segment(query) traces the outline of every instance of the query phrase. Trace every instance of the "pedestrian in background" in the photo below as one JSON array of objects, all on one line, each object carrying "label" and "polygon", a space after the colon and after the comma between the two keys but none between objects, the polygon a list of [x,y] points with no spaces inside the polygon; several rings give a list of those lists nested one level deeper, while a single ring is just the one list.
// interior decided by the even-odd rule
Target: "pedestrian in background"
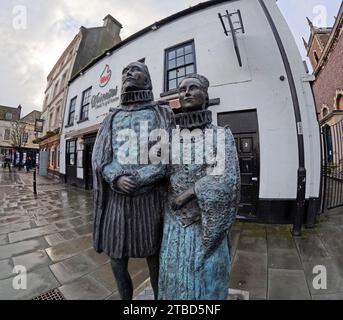
[{"label": "pedestrian in background", "polygon": [[10,159],[7,157],[5,157],[4,165],[4,169],[6,169],[7,165],[10,173],[11,171]]}]

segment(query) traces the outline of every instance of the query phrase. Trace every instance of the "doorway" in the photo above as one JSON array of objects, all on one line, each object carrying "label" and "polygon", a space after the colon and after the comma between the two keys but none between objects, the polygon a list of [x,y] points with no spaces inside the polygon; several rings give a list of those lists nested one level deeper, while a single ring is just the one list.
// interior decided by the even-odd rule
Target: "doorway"
[{"label": "doorway", "polygon": [[84,155],[84,171],[85,183],[85,187],[88,191],[93,189],[93,177],[92,162],[92,158],[93,148],[95,143],[96,135],[94,135],[90,136],[84,137],[85,144]]},{"label": "doorway", "polygon": [[258,122],[256,110],[248,110],[245,111],[218,113],[218,125],[224,127],[229,127],[233,134],[235,139],[237,151],[239,159],[241,179],[241,199],[239,207],[238,218],[255,221],[259,220],[257,213],[258,207],[259,191],[260,169],[260,152],[259,145]]}]

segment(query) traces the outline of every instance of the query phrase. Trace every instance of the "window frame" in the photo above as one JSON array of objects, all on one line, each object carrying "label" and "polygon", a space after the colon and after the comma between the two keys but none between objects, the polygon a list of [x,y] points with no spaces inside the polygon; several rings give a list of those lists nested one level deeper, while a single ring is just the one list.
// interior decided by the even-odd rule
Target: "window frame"
[{"label": "window frame", "polygon": [[13,119],[13,113],[11,112],[6,112],[5,115],[5,120],[8,121],[12,121]]},{"label": "window frame", "polygon": [[29,136],[28,132],[24,132],[22,135],[22,142],[23,144],[27,144],[29,141]]},{"label": "window frame", "polygon": [[[92,86],[87,89],[83,91],[82,96],[81,102],[80,115],[79,122],[85,121],[88,120],[89,113],[89,109],[91,102],[91,96]],[[90,92],[88,93],[90,93],[88,98],[89,98],[88,102],[86,103],[84,103],[86,93]],[[85,111],[85,107],[87,107],[87,111]],[[87,116],[84,115],[86,114]]]},{"label": "window frame", "polygon": [[[175,92],[177,91],[177,87],[172,89],[169,88],[169,72],[180,68],[185,67],[192,65],[194,66],[194,70],[192,74],[197,73],[196,53],[195,50],[195,43],[194,39],[190,39],[190,40],[185,41],[173,46],[169,47],[164,50],[164,93]],[[191,45],[192,47],[193,62],[187,64],[185,61],[185,64],[178,66],[169,69],[168,62],[169,62],[168,55],[171,51],[186,47],[186,46]],[[187,55],[185,54],[182,56],[184,57]]]},{"label": "window frame", "polygon": [[5,129],[4,136],[4,141],[10,141],[11,139],[11,129]]},{"label": "window frame", "polygon": [[[74,125],[76,109],[77,97],[76,95],[75,97],[70,100],[69,106],[68,117],[67,126],[72,126]],[[72,104],[75,100],[73,112],[72,110],[71,112],[71,108]],[[71,114],[73,114],[73,118],[71,120]]]},{"label": "window frame", "polygon": [[[66,165],[69,166],[76,166],[77,164],[77,140],[75,139],[71,140],[67,140],[66,143]],[[71,164],[70,159],[71,159],[70,155],[73,155],[73,160],[74,160],[73,164]],[[74,145],[71,149],[71,145],[73,143]],[[73,151],[70,150],[73,148]]]}]

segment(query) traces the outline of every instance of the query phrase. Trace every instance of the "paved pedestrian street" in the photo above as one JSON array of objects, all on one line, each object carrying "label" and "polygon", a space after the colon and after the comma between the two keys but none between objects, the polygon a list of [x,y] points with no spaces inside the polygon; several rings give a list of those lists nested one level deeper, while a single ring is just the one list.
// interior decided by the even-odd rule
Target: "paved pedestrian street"
[{"label": "paved pedestrian street", "polygon": [[[92,193],[73,187],[69,187],[47,178],[37,177],[38,197],[34,198],[32,184],[32,173],[20,172],[5,172],[0,168],[0,300],[7,299],[31,299],[56,288],[61,292],[65,299],[118,299],[118,293],[107,256],[95,252],[92,248]],[[130,263],[130,271],[133,276],[134,285],[136,289],[148,278],[147,266],[144,259],[132,259]],[[13,271],[15,265],[24,266],[27,270],[27,290],[14,290],[13,285],[13,280],[16,275]]]},{"label": "paved pedestrian street", "polygon": [[[118,293],[107,256],[97,254],[92,247],[92,192],[61,184],[54,180],[37,176],[38,197],[33,196],[32,181],[32,173],[20,172],[7,172],[0,168],[0,299],[32,299],[57,288],[65,299],[119,299]],[[313,229],[304,229],[303,237],[293,238],[290,233],[290,225],[271,225],[237,222],[232,229],[231,236],[233,264],[230,285],[231,289],[247,292],[250,299],[343,299],[343,209],[337,209],[324,214],[319,225]],[[133,278],[136,295],[142,292],[142,288],[147,285],[148,273],[147,266],[144,259],[131,259],[129,268]],[[15,290],[12,283],[15,278],[14,266],[24,266],[27,271],[27,290]],[[325,266],[327,271],[327,282],[326,289],[316,289],[313,285],[315,266]]]}]

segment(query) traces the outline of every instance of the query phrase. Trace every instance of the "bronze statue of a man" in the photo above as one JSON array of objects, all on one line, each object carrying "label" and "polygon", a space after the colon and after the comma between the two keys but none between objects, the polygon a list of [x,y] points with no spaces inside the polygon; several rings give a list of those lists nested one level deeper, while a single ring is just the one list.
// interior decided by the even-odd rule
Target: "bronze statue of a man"
[{"label": "bronze statue of a man", "polygon": [[[133,287],[130,275],[128,271],[128,262],[130,257],[139,258],[147,258],[153,290],[157,298],[159,259],[159,253],[162,234],[164,191],[167,168],[163,163],[153,164],[147,160],[146,148],[142,149],[142,141],[146,141],[151,147],[147,136],[152,130],[160,129],[170,132],[175,125],[173,112],[170,107],[160,102],[155,102],[153,98],[151,78],[147,66],[139,62],[135,62],[128,65],[122,72],[122,87],[121,102],[119,106],[110,110],[109,114],[105,119],[98,133],[94,148],[92,160],[93,165],[95,201],[94,240],[94,247],[97,252],[105,252],[111,259],[112,270],[116,279],[121,298],[125,300],[132,300]],[[128,141],[122,137],[128,134],[139,138]],[[144,124],[148,130],[140,129]]]}]

